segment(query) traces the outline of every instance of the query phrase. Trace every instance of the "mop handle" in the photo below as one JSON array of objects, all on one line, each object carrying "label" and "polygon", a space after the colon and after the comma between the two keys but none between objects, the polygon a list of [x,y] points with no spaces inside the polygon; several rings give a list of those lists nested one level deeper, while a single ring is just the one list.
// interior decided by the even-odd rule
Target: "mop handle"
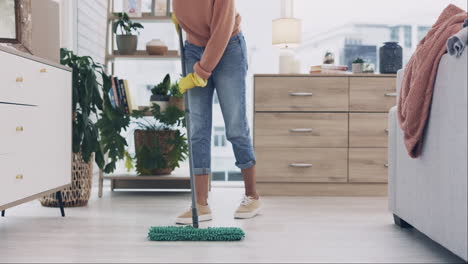
[{"label": "mop handle", "polygon": [[[190,176],[191,193],[192,201],[192,220],[194,229],[199,227],[199,222],[197,210],[196,192],[195,185],[195,176],[193,172],[193,168],[192,147],[190,125],[190,118],[189,103],[188,90],[184,96],[185,100],[185,116],[187,133],[189,158]],[[178,34],[179,38],[180,52],[182,68],[182,74],[184,78],[187,73],[186,67],[184,42],[183,41],[182,28],[178,24]]]}]

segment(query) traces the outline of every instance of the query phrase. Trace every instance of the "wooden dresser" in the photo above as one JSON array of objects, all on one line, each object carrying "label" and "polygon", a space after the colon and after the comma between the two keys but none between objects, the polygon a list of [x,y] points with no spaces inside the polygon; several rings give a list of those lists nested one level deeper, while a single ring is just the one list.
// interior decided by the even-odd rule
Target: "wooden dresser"
[{"label": "wooden dresser", "polygon": [[396,75],[363,74],[359,75],[254,75],[255,89],[254,143],[257,159],[258,188],[262,195],[333,195],[346,196],[387,195],[387,111],[396,104]]},{"label": "wooden dresser", "polygon": [[4,210],[13,206],[59,191],[71,184],[72,100],[72,74],[70,69],[33,56],[0,47],[0,175],[0,210]]}]

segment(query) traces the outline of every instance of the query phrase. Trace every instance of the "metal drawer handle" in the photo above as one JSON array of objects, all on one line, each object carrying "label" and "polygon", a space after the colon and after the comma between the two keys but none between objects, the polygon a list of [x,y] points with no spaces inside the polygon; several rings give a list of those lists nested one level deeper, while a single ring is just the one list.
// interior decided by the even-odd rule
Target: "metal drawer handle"
[{"label": "metal drawer handle", "polygon": [[43,69],[40,69],[41,74],[42,73],[46,73],[47,72],[46,68],[41,68]]},{"label": "metal drawer handle", "polygon": [[16,128],[16,132],[23,132],[24,131],[24,127],[23,126],[19,126],[17,127]]},{"label": "metal drawer handle", "polygon": [[296,128],[294,129],[290,129],[290,132],[299,133],[304,133],[311,132],[314,130],[310,128]]},{"label": "metal drawer handle", "polygon": [[24,178],[22,174],[18,174],[17,176],[16,174],[16,179],[18,180],[22,180]]},{"label": "metal drawer handle", "polygon": [[384,164],[385,169],[386,168],[389,168],[389,164],[387,163],[388,164]]},{"label": "metal drawer handle", "polygon": [[385,96],[388,97],[397,97],[398,96],[397,93],[386,93]]},{"label": "metal drawer handle", "polygon": [[289,165],[290,167],[303,168],[307,168],[312,167],[312,164],[302,163],[294,163]]},{"label": "metal drawer handle", "polygon": [[24,81],[24,78],[22,77],[17,77],[16,79],[16,83],[17,81],[19,83]]},{"label": "metal drawer handle", "polygon": [[290,96],[312,96],[313,94],[314,93],[302,92],[292,92],[294,93],[289,93]]}]

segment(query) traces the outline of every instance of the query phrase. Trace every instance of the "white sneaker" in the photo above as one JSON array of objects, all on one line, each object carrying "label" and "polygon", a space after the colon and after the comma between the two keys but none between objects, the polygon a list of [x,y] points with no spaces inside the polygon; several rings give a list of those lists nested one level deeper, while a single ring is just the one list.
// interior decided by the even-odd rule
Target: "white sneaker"
[{"label": "white sneaker", "polygon": [[261,207],[261,203],[259,199],[257,200],[252,197],[246,196],[244,196],[243,200],[242,200],[240,205],[236,211],[234,217],[238,219],[246,219],[255,217],[260,211]]},{"label": "white sneaker", "polygon": [[[197,210],[199,222],[209,221],[212,220],[211,210],[209,206],[197,205]],[[189,225],[193,223],[192,218],[192,208],[189,208],[189,209],[177,217],[176,222],[176,224]]]}]

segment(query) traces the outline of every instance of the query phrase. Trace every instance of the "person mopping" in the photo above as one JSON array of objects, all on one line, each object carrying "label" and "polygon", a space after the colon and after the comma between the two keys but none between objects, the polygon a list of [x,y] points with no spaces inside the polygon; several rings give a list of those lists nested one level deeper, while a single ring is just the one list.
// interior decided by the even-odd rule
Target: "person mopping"
[{"label": "person mopping", "polygon": [[[180,26],[187,34],[187,40],[185,44],[185,64],[188,74],[180,80],[179,86],[182,93],[186,92],[189,99],[190,130],[192,143],[193,172],[195,176],[196,196],[199,222],[212,220],[211,210],[208,203],[209,179],[211,164],[212,109],[214,90],[217,94],[225,123],[227,138],[232,144],[236,160],[236,166],[241,169],[245,185],[245,195],[240,205],[234,214],[234,218],[251,218],[257,215],[261,207],[258,194],[256,189],[255,158],[246,112],[246,78],[248,65],[245,39],[240,29],[241,18],[235,8],[235,0],[173,0],[173,19],[176,26]],[[176,224],[192,224],[192,210],[190,209],[177,217]]]}]

